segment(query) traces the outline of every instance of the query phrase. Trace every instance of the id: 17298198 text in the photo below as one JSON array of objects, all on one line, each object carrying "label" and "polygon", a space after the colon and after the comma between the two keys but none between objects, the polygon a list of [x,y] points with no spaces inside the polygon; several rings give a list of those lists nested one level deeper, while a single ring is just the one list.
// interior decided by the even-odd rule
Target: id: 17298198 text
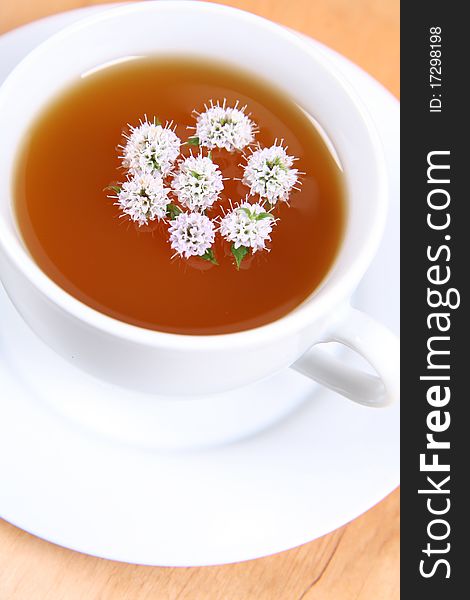
[{"label": "id: 17298198 text", "polygon": [[440,113],[442,109],[442,31],[441,27],[437,26],[429,28],[429,83],[431,90],[431,97],[429,103],[429,112],[436,113]]}]

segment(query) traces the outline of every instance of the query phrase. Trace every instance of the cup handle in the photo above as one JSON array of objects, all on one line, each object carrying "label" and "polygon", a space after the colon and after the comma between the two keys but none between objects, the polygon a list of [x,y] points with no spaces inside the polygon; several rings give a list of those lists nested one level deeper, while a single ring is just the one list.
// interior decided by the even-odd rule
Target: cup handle
[{"label": "cup handle", "polygon": [[374,375],[347,365],[341,360],[328,354],[316,345],[309,350],[293,364],[292,368],[330,389],[362,405],[370,407],[384,407],[399,399],[400,375],[399,344],[398,337],[387,328],[364,313],[349,306],[319,344],[326,342],[339,342],[357,352],[369,362],[378,374]]}]

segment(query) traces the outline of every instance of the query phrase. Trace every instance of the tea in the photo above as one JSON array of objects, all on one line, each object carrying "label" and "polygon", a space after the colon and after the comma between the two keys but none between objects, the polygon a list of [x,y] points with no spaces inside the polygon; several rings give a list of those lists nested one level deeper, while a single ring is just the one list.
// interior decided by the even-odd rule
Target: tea
[{"label": "tea", "polygon": [[[325,278],[336,256],[346,222],[342,171],[312,119],[289,96],[256,77],[229,65],[207,60],[179,56],[135,58],[89,72],[50,103],[31,127],[18,156],[14,194],[17,220],[25,245],[40,268],[67,292],[104,314],[141,327],[179,334],[223,334],[254,328],[284,316],[307,298]],[[186,261],[175,257],[162,223],[142,227],[122,217],[118,206],[103,192],[110,183],[122,179],[122,166],[117,149],[127,123],[135,124],[146,115],[176,123],[176,134],[183,140],[189,139],[193,108],[200,110],[212,99],[245,106],[258,128],[256,139],[263,146],[270,147],[276,138],[285,140],[291,154],[299,158],[295,166],[303,173],[300,189],[291,192],[288,203],[278,202],[272,214],[278,219],[271,235],[270,252],[258,252],[245,258],[238,271],[234,266],[234,257],[219,238],[213,243],[218,265],[193,257]],[[226,177],[217,210],[224,214],[232,203],[243,202],[248,191],[242,180],[241,153],[213,148],[211,158]],[[182,157],[191,153],[191,145],[182,146]]]}]

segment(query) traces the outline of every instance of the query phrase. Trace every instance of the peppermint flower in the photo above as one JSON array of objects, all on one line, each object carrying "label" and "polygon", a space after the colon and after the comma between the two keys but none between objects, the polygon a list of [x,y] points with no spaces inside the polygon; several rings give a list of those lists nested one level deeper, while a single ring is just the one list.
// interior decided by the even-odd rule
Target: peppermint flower
[{"label": "peppermint flower", "polygon": [[250,195],[258,195],[273,205],[279,200],[287,201],[290,192],[298,181],[298,170],[291,167],[296,159],[288,155],[282,143],[278,146],[276,141],[274,145],[268,148],[259,148],[248,157],[243,176],[242,182],[250,188]]},{"label": "peppermint flower", "polygon": [[227,107],[225,98],[221,107],[218,101],[216,105],[210,102],[210,107],[205,106],[205,112],[198,114],[197,119],[195,136],[200,146],[207,147],[208,149],[219,148],[224,148],[229,151],[241,150],[248,145],[253,142],[256,131],[255,125],[244,112],[246,107],[238,108],[238,100],[234,107]]},{"label": "peppermint flower", "polygon": [[270,234],[276,221],[271,214],[266,212],[264,207],[260,203],[252,204],[248,202],[243,202],[225,215],[221,220],[219,228],[220,233],[225,240],[232,243],[232,252],[242,247],[246,249],[251,248],[253,253],[266,249],[266,242],[271,240]]},{"label": "peppermint flower", "polygon": [[129,216],[132,221],[137,222],[139,226],[146,225],[150,221],[164,219],[167,207],[170,202],[168,196],[169,188],[164,187],[163,181],[160,176],[155,177],[147,173],[143,173],[132,177],[122,184],[115,197],[118,201],[116,203],[121,209],[124,214]]},{"label": "peppermint flower", "polygon": [[214,164],[210,158],[200,155],[196,157],[191,156],[180,162],[179,169],[172,182],[172,187],[181,204],[191,211],[203,211],[211,207],[217,200],[221,191],[223,190],[223,179],[220,171],[218,165]]},{"label": "peppermint flower", "polygon": [[181,212],[170,224],[169,230],[170,236],[170,243],[176,254],[188,259],[192,256],[199,256],[215,262],[211,249],[213,243],[215,238],[215,231],[213,222],[206,216],[196,212],[189,213]]},{"label": "peppermint flower", "polygon": [[122,159],[123,166],[127,168],[133,175],[141,172],[165,176],[169,173],[180,151],[181,140],[179,138],[171,127],[171,123],[163,127],[156,121],[152,123],[145,120],[139,126],[135,127],[130,126],[131,133],[125,136],[127,140],[126,146],[120,146],[123,150]]}]

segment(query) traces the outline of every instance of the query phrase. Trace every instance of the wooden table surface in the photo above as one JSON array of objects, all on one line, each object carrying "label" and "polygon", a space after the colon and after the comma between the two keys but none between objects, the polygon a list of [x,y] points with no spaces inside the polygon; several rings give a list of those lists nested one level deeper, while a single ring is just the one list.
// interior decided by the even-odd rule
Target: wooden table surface
[{"label": "wooden table surface", "polygon": [[[397,600],[399,596],[399,493],[397,489],[390,496],[353,522],[326,536],[296,549],[258,560],[218,567],[192,568],[157,568],[128,565],[82,555],[43,541],[17,529],[4,521],[0,521],[0,600],[301,600]],[[219,0],[219,2],[254,12],[313,36],[352,59],[386,86],[395,95],[399,96],[399,0]],[[102,3],[102,0],[0,0],[0,33],[47,15],[83,6]]]}]

